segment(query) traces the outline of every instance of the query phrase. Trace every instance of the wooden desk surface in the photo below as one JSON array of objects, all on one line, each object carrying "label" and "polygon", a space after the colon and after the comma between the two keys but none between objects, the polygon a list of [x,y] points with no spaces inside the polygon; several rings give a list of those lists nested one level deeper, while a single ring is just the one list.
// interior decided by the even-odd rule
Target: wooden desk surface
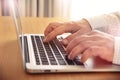
[{"label": "wooden desk surface", "polygon": [[[22,57],[20,51],[17,39],[17,37],[14,25],[13,19],[10,17],[0,17],[0,80],[57,80],[76,80],[120,80],[120,73],[101,72],[99,73],[100,72],[94,73],[96,72],[88,73],[66,73],[42,74],[34,74],[36,75],[26,73],[24,70],[22,61]],[[54,18],[24,18],[22,24],[24,26],[24,30],[28,33],[32,32],[35,33],[43,33],[43,32],[45,28],[48,24],[49,22],[58,21],[67,21],[67,18],[66,20],[62,19]]]}]

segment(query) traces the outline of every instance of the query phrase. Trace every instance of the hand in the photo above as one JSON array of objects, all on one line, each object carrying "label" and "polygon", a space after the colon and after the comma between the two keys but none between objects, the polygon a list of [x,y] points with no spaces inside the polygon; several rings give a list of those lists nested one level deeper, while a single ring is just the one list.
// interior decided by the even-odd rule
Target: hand
[{"label": "hand", "polygon": [[81,61],[84,62],[89,58],[95,56],[99,56],[101,58],[110,62],[112,62],[113,58],[114,50],[114,37],[111,35],[98,31],[90,31],[92,32],[82,35],[78,36],[73,39],[71,40],[73,41],[69,41],[71,42],[67,45],[66,50],[68,53],[68,58],[70,59],[74,59],[77,55],[82,54]]},{"label": "hand", "polygon": [[48,42],[55,38],[56,36],[61,34],[63,33],[67,33],[68,32],[73,34],[67,37],[67,38],[62,41],[64,45],[66,45],[73,39],[71,38],[76,38],[74,37],[88,32],[91,31],[91,27],[87,21],[88,20],[82,19],[82,20],[74,22],[70,22],[60,23],[50,23],[47,27],[44,33],[45,35],[45,37],[44,42]]}]

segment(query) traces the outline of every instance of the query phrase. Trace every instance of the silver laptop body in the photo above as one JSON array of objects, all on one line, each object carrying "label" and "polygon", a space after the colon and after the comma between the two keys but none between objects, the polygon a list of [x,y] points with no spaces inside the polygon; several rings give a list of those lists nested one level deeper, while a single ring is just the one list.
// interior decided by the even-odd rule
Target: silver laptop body
[{"label": "silver laptop body", "polygon": [[[80,56],[76,57],[73,61],[67,59],[67,56],[65,52],[64,48],[60,42],[59,41],[61,37],[52,41],[48,43],[43,43],[44,34],[24,34],[22,31],[21,18],[20,20],[19,10],[16,4],[11,0],[10,0],[11,4],[12,10],[13,15],[16,28],[16,31],[18,36],[19,44],[21,49],[21,53],[23,57],[23,63],[26,72],[31,73],[44,73],[61,72],[103,72],[107,71],[111,72],[120,71],[120,66],[114,65],[111,63],[105,61],[97,57],[93,58],[91,58],[84,63],[81,63],[80,60]],[[64,37],[63,35],[62,37]]]}]

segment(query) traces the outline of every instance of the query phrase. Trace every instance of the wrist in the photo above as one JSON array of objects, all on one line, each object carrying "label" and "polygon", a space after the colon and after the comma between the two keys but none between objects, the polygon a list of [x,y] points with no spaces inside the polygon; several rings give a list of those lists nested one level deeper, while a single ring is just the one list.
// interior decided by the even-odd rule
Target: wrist
[{"label": "wrist", "polygon": [[88,27],[91,31],[92,29],[92,28],[90,24],[87,20],[88,19],[82,18],[81,20],[77,21],[78,24],[82,24],[87,26],[87,29]]}]

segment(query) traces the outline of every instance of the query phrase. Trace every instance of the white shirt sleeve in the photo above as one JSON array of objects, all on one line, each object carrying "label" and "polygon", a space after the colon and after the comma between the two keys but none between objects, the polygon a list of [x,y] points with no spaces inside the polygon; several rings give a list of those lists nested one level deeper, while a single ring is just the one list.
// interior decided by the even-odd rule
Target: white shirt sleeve
[{"label": "white shirt sleeve", "polygon": [[92,18],[86,18],[86,19],[92,27],[92,29],[97,29],[107,33],[111,34],[115,36],[120,36],[120,12],[113,12],[115,13],[108,14],[104,14],[100,16],[90,17]]},{"label": "white shirt sleeve", "polygon": [[110,34],[115,36],[119,36],[119,37],[115,37],[114,51],[113,62],[111,63],[120,65],[120,16],[120,12],[115,12],[115,13],[100,15],[102,16],[98,16],[90,18],[86,18],[86,19],[89,23],[91,25],[92,29],[97,29]]},{"label": "white shirt sleeve", "polygon": [[115,37],[115,41],[114,52],[113,63],[115,64],[119,64],[120,66],[120,37]]}]

